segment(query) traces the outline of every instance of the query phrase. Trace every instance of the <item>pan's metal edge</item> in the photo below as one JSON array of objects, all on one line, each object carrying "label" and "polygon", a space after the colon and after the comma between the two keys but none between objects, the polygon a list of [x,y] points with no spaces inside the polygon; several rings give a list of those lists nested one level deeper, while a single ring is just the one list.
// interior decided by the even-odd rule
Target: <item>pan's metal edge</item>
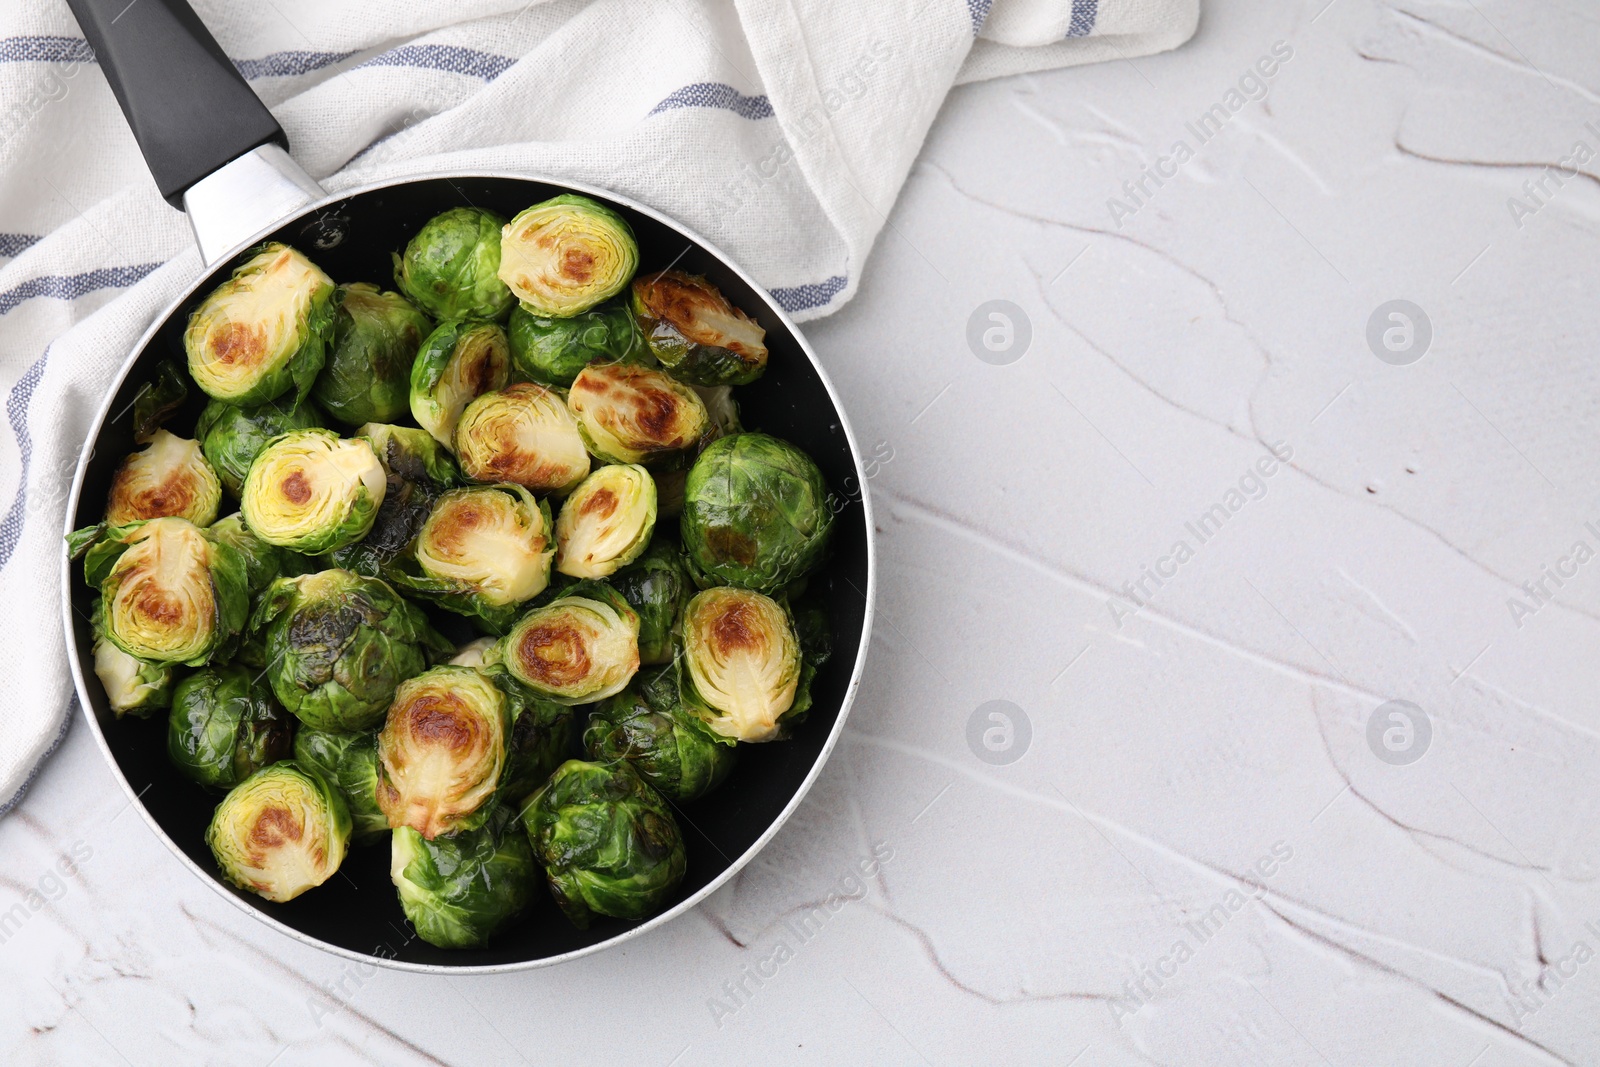
[{"label": "pan's metal edge", "polygon": [[[189,857],[149,814],[121,770],[92,710],[82,666],[77,652],[71,599],[72,561],[64,548],[62,554],[62,608],[68,658],[81,708],[91,733],[122,789],[152,832],[193,874],[241,911],[303,944],[339,957],[407,972],[452,975],[483,975],[528,971],[571,961],[617,946],[657,928],[697,906],[751,861],[788,821],[809,792],[838,743],[858,691],[867,658],[875,612],[877,569],[874,516],[861,451],[837,390],[804,334],[768,291],[716,245],[675,220],[622,194],[597,186],[544,175],[503,172],[437,172],[415,174],[338,191],[265,228],[218,259],[223,263],[277,228],[354,196],[412,182],[436,179],[500,179],[539,182],[610,199],[657,220],[714,256],[759,293],[771,312],[787,327],[818,375],[834,407],[854,461],[866,528],[867,584],[861,636],[851,677],[832,729],[809,772],[785,808],[763,834],[714,880],[670,909],[603,942],[558,955],[513,963],[469,966],[409,963],[347,949],[313,938],[245,902]],[[204,266],[194,282],[155,317],[109,385],[85,445],[98,438],[115,395],[143,351],[177,307],[190,297],[210,270]],[[64,534],[71,532],[91,451],[87,447],[80,455],[67,503]]]}]

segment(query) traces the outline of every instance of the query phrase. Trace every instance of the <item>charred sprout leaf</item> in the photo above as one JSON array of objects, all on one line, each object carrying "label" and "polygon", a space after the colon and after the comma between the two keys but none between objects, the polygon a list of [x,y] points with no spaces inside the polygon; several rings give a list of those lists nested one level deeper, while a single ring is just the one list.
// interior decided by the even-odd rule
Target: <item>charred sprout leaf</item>
[{"label": "charred sprout leaf", "polygon": [[703,590],[688,603],[683,615],[683,655],[679,670],[680,696],[685,707],[698,716],[717,736],[732,741],[760,742],[781,739],[809,706],[810,667],[804,663],[798,639],[784,606],[755,591],[726,587]]},{"label": "charred sprout leaf", "polygon": [[196,384],[211,397],[236,405],[256,405],[273,400],[292,389],[303,399],[322,367],[332,327],[334,285],[329,277],[296,250],[281,244],[268,242],[237,268],[230,279],[212,292],[192,313],[184,337],[189,373]]},{"label": "charred sprout leaf", "polygon": [[451,646],[432,630],[422,613],[382,581],[337,569],[277,580],[260,599],[251,622],[254,629],[266,631],[267,675],[277,699],[307,727],[351,732],[368,729],[382,719],[400,683],[424,670],[430,655],[444,655]]},{"label": "charred sprout leaf", "polygon": [[525,910],[532,898],[537,873],[529,843],[513,813],[502,808],[483,827],[429,840],[410,826],[397,829],[392,838],[391,875],[407,918],[424,941],[441,948],[468,948],[481,946]]},{"label": "charred sprout leaf", "polygon": [[376,732],[338,733],[302,727],[296,731],[293,751],[295,761],[314,769],[338,788],[350,812],[353,837],[359,844],[374,841],[389,830],[387,820],[377,805],[376,788],[378,769]]},{"label": "charred sprout leaf", "polygon": [[524,805],[522,819],[536,859],[543,867],[552,893],[565,915],[580,929],[586,929],[595,913],[630,920],[644,919],[662,908],[682,880],[687,862],[680,832],[667,803],[625,764],[605,765],[569,759]]},{"label": "charred sprout leaf", "polygon": [[[584,746],[593,760],[605,763],[625,761],[663,795],[683,803],[703,796],[725,779],[735,763],[737,749],[713,737],[696,717],[683,709],[677,698],[673,667],[667,666],[650,674],[667,677],[666,684],[631,686],[596,707],[583,734]],[[645,694],[655,697],[653,705]]]},{"label": "charred sprout leaf", "polygon": [[520,377],[548,386],[567,388],[587,365],[598,362],[637,361],[648,357],[631,311],[623,302],[613,302],[564,319],[535,315],[520,305],[513,309],[508,325],[508,336],[514,370]]},{"label": "charred sprout leaf", "polygon": [[501,229],[506,219],[492,211],[471,207],[457,207],[432,218],[409,242],[403,254],[395,256],[395,278],[398,288],[419,308],[437,320],[468,318],[487,320],[501,320],[514,303],[514,296],[498,278],[501,262]]},{"label": "charred sprout leaf", "polygon": [[694,390],[656,369],[634,364],[598,364],[585,368],[574,380],[567,402],[590,451],[605,462],[655,464],[678,459],[687,450],[699,444],[712,428],[706,408]]},{"label": "charred sprout leaf", "polygon": [[351,831],[349,812],[337,790],[317,773],[287,759],[262,768],[233,788],[217,807],[205,837],[223,876],[231,883],[275,903],[289,901],[334,876],[346,854]]},{"label": "charred sprout leaf", "polygon": [[240,665],[201,669],[177,684],[168,721],[168,756],[180,772],[201,785],[220,790],[230,789],[264,766],[289,757],[292,745],[293,721],[276,702],[264,681],[256,681],[256,673]]},{"label": "charred sprout leaf", "polygon": [[833,630],[830,616],[826,603],[816,596],[810,594],[791,606],[791,615],[804,659],[813,668],[821,667],[831,656],[833,648]]},{"label": "charred sprout leaf", "polygon": [[410,371],[423,339],[432,331],[432,323],[399,293],[381,291],[372,284],[357,283],[342,287],[337,294],[331,346],[326,363],[313,386],[312,397],[336,420],[355,427],[369,422],[388,423],[408,414]]},{"label": "charred sprout leaf", "polygon": [[669,663],[674,657],[674,632],[680,611],[692,591],[692,585],[683,564],[681,551],[671,533],[658,530],[646,552],[634,562],[611,577],[608,582],[624,597],[640,618],[639,650],[641,662],[645,664]]},{"label": "charred sprout leaf", "polygon": [[289,432],[323,426],[322,419],[312,402],[287,395],[263,404],[246,408],[215,400],[208,403],[199,417],[195,431],[205,455],[230,493],[238,497],[251,464],[272,438]]},{"label": "charred sprout leaf", "polygon": [[570,707],[540,696],[520,684],[501,665],[483,668],[483,672],[506,694],[513,721],[506,768],[501,783],[502,796],[520,799],[545,782],[568,755],[573,735],[573,713]]},{"label": "charred sprout leaf", "polygon": [[433,668],[401,684],[378,737],[379,775],[377,801],[392,828],[411,827],[427,839],[481,826],[492,809],[495,794],[506,766],[511,729],[510,705],[503,690],[477,669],[444,665]]},{"label": "charred sprout leaf", "polygon": [[656,520],[656,486],[649,472],[640,466],[625,464],[601,466],[581,482],[563,502],[556,524],[556,567],[561,573],[578,578],[604,578],[638,558],[648,545]]},{"label": "charred sprout leaf", "polygon": [[620,215],[587,197],[566,193],[524,210],[502,229],[499,276],[528,312],[541,317],[566,318],[578,315],[617,294],[628,283],[638,265],[638,247],[630,227]]},{"label": "charred sprout leaf", "polygon": [[188,379],[175,361],[169,359],[159,362],[155,376],[141,388],[133,403],[134,441],[142,444],[150,440],[165,421],[182,407],[188,396]]},{"label": "charred sprout leaf", "polygon": [[356,435],[369,441],[386,473],[384,497],[371,530],[362,540],[335,550],[325,557],[329,564],[371,577],[389,577],[392,562],[410,546],[439,494],[463,481],[452,458],[427,431],[412,427],[370,423],[359,428]]},{"label": "charred sprout leaf", "polygon": [[590,469],[590,460],[576,423],[559,393],[533,383],[518,383],[501,390],[483,394],[465,408],[455,432],[455,448],[466,477],[483,482],[513,482],[536,492],[563,492],[580,482]]},{"label": "charred sprout leaf", "polygon": [[504,388],[510,376],[510,353],[504,330],[494,323],[450,320],[441,323],[423,342],[411,369],[409,406],[414,419],[448,449],[454,449],[456,426],[469,403],[481,395]]},{"label": "charred sprout leaf", "polygon": [[211,540],[228,544],[238,552],[245,566],[250,597],[254,598],[279,577],[299,572],[306,561],[295,553],[268,543],[253,534],[245,525],[241,514],[235,513],[217,521],[206,532]]},{"label": "charred sprout leaf", "polygon": [[639,668],[638,616],[618,593],[602,582],[584,581],[567,588],[561,596],[527,613],[486,657],[491,664],[501,663],[519,683],[557,702],[570,705],[600,700],[621,690]]},{"label": "charred sprout leaf", "polygon": [[727,301],[718,289],[704,278],[675,271],[667,271],[638,277],[632,285],[632,307],[649,350],[667,371],[679,380],[703,386],[738,385],[751,383],[765,371],[768,355],[763,328]]},{"label": "charred sprout leaf", "polygon": [[165,430],[157,429],[143,449],[126,457],[114,475],[107,502],[105,522],[113,526],[162,517],[181,517],[201,527],[210,525],[216,518],[222,495],[222,483],[196,441],[177,437]]},{"label": "charred sprout leaf", "polygon": [[138,718],[148,718],[153,711],[170,706],[176,674],[173,664],[149,662],[131,656],[106,639],[103,633],[101,603],[97,600],[91,609],[91,627],[93,635],[93,668],[107,696],[108,704],[117,718],[128,715]]},{"label": "charred sprout leaf", "polygon": [[267,542],[308,555],[331,551],[362,539],[372,527],[386,492],[386,475],[371,446],[363,439],[341,439],[331,430],[316,429],[291,432],[273,440],[253,461],[241,494],[241,508],[245,522],[254,534]]},{"label": "charred sprout leaf", "polygon": [[835,519],[821,473],[809,456],[790,444],[761,433],[744,433],[718,439],[703,451],[688,474],[680,528],[691,571],[702,584],[725,583],[767,592],[775,592],[809,573],[822,560]]}]

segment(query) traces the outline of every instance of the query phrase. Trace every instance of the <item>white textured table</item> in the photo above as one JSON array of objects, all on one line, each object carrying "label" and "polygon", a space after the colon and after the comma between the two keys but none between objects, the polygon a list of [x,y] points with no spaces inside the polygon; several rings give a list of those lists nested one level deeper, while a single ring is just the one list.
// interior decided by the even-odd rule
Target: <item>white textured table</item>
[{"label": "white textured table", "polygon": [[[1198,39],[1175,55],[973,87],[955,94],[932,134],[853,306],[810,330],[877,465],[882,591],[871,662],[844,742],[802,811],[755,864],[698,911],[617,951],[535,974],[447,980],[365,969],[299,946],[254,923],[184,871],[128,810],[85,729],[76,729],[18,812],[0,822],[0,911],[38,891],[42,905],[0,945],[0,1059],[7,1064],[959,1063],[1473,1065],[1600,1062],[1600,764],[1600,371],[1596,371],[1600,12],[1587,0],[1341,0],[1286,4],[1210,0]],[[1370,331],[1374,311],[1396,299],[1415,309]],[[969,317],[991,299],[1020,308],[1005,320]],[[876,847],[888,860],[862,881],[856,863]]]}]

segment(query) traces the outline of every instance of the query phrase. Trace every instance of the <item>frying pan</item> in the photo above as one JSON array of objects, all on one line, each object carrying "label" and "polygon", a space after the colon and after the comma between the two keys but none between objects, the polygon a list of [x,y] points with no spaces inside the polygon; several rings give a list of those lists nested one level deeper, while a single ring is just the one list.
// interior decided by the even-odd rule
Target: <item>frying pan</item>
[{"label": "frying pan", "polygon": [[[64,614],[71,667],[87,723],[136,809],[179,860],[242,909],[289,936],[343,956],[412,971],[455,973],[506,972],[561,962],[622,942],[688,911],[752,859],[797,808],[839,737],[866,658],[875,589],[871,513],[859,454],[837,395],[800,332],[764,289],[704,239],[650,208],[610,192],[570,182],[510,174],[446,174],[382,183],[330,197],[288,157],[285,134],[184,0],[68,0],[118,100],[164,197],[189,215],[207,269],[137,343],[101,406],[76,471],[67,510],[69,530],[99,522],[114,470],[136,446],[125,411],[164,358],[183,359],[181,335],[192,309],[229,274],[243,251],[268,238],[299,247],[337,281],[389,283],[392,255],[432,216],[451,207],[474,204],[510,217],[531,204],[570,190],[606,203],[626,218],[637,236],[642,270],[669,266],[706,276],[766,329],[771,358],[765,376],[738,392],[744,423],[793,442],[813,456],[828,481],[837,513],[831,559],[810,584],[822,593],[832,615],[834,654],[814,678],[814,708],[791,740],[742,747],[740,764],[717,792],[677,809],[689,857],[688,876],[663,912],[645,922],[599,919],[586,932],[573,929],[543,892],[529,914],[483,949],[441,951],[416,938],[405,921],[388,874],[389,849],[383,845],[353,847],[336,878],[287,904],[272,904],[223,883],[202,836],[217,799],[171,768],[165,753],[165,716],[116,719],[91,668],[90,590],[63,551]],[[197,389],[168,427],[189,435],[205,398]],[[448,636],[465,639],[468,629],[460,625]]]}]

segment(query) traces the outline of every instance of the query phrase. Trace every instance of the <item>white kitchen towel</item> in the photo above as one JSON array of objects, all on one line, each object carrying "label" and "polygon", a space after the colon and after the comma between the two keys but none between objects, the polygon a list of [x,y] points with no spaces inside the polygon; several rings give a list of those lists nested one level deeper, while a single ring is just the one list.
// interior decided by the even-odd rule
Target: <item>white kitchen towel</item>
[{"label": "white kitchen towel", "polygon": [[[899,0],[861,4],[798,0],[282,0],[267,4],[196,0],[197,11],[288,133],[294,157],[332,192],[379,178],[435,169],[488,169],[566,177],[616,190],[674,216],[730,253],[800,320],[825,314],[847,302],[934,115],[953,85],[1007,74],[1150,54],[1182,44],[1197,27],[1199,0]],[[64,735],[74,705],[59,605],[64,497],[93,412],[138,335],[202,271],[184,217],[161,200],[102,75],[63,0],[10,0],[0,12],[0,382],[8,422],[0,437],[0,814],[14,806],[40,762]]]}]

